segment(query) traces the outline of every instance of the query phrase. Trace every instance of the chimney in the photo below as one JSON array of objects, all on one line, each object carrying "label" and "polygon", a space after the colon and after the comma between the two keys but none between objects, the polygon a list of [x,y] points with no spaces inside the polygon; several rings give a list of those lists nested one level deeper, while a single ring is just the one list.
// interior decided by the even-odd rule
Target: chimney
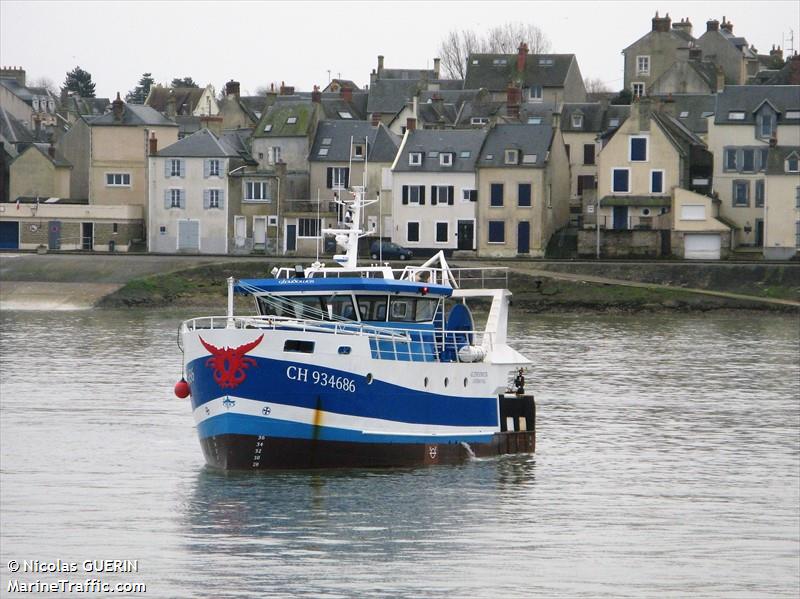
[{"label": "chimney", "polygon": [[770,50],[769,55],[771,57],[776,57],[781,60],[783,60],[783,51],[780,46],[777,46],[777,48],[773,45],[772,49]]},{"label": "chimney", "polygon": [[518,48],[517,60],[516,64],[517,72],[524,73],[526,66],[526,60],[528,52],[528,47],[525,42],[521,42]]},{"label": "chimney", "polygon": [[408,131],[414,131],[416,128],[416,122],[417,122],[415,118],[407,118],[407,122],[406,129]]},{"label": "chimney", "polygon": [[296,89],[292,86],[287,86],[286,87],[285,82],[282,81],[280,86],[279,95],[283,96],[288,95],[294,95]]},{"label": "chimney", "polygon": [[511,84],[507,88],[507,116],[514,118],[518,118],[519,114],[521,99],[521,89]]},{"label": "chimney", "polygon": [[371,125],[373,126],[377,126],[381,123],[380,117],[380,113],[375,112],[371,114]]},{"label": "chimney", "polygon": [[721,26],[721,28],[727,31],[731,34],[733,34],[733,26],[732,22],[728,21],[726,21],[726,19],[723,15],[723,20]]},{"label": "chimney", "polygon": [[717,66],[716,73],[716,92],[722,92],[725,86],[725,76],[724,72],[721,67]]},{"label": "chimney", "polygon": [[25,87],[26,85],[26,71],[19,67],[16,66],[12,67],[4,67],[0,68],[0,77],[5,78],[11,78],[15,79],[20,86]]},{"label": "chimney", "polygon": [[720,30],[719,29],[719,23],[720,22],[715,19],[707,21],[706,26],[707,24],[707,32],[716,31]]},{"label": "chimney", "polygon": [[674,30],[684,31],[691,36],[692,32],[692,25],[688,18],[682,18],[680,22],[676,22],[671,25]]},{"label": "chimney", "polygon": [[378,55],[378,65],[377,74],[378,78],[380,78],[382,74],[383,68],[384,70],[384,56],[382,55]]},{"label": "chimney", "polygon": [[652,31],[657,32],[663,32],[667,33],[670,31],[671,19],[668,13],[662,18],[659,17],[658,12],[656,12],[655,16],[652,20]]},{"label": "chimney", "polygon": [[158,153],[158,141],[155,135],[155,132],[151,132],[151,136],[148,140],[149,146],[149,155],[154,156]]},{"label": "chimney", "polygon": [[353,97],[352,95],[353,91],[351,87],[344,85],[340,90],[340,96],[343,101],[350,103],[352,102]]},{"label": "chimney", "polygon": [[225,90],[226,96],[234,96],[238,98],[240,95],[240,83],[237,81],[231,80],[226,83]]},{"label": "chimney", "polygon": [[118,122],[122,121],[124,110],[124,104],[120,97],[120,93],[118,91],[116,98],[112,103],[112,109],[114,121]]},{"label": "chimney", "polygon": [[212,132],[217,136],[221,136],[223,127],[223,118],[219,116],[211,116],[205,115],[200,117],[200,122],[201,128],[206,129]]},{"label": "chimney", "polygon": [[51,159],[54,159],[56,151],[54,145],[51,143],[48,147],[48,154]]},{"label": "chimney", "polygon": [[41,119],[38,115],[34,115],[33,117],[34,125],[34,131],[36,140],[38,141],[41,133]]},{"label": "chimney", "polygon": [[169,117],[176,117],[176,100],[173,91],[171,91],[167,101],[166,114]]},{"label": "chimney", "polygon": [[436,80],[440,79],[440,58],[434,58],[434,77]]},{"label": "chimney", "polygon": [[318,86],[316,85],[315,84],[312,92],[311,97],[312,102],[316,103],[320,103],[321,101],[321,93]]}]

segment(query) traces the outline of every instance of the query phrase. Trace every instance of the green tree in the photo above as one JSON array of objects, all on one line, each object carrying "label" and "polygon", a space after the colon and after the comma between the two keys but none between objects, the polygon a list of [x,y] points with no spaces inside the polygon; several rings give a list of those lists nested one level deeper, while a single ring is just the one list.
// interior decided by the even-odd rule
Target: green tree
[{"label": "green tree", "polygon": [[92,81],[91,74],[77,66],[72,71],[68,72],[63,87],[67,92],[72,92],[84,98],[95,98],[95,85]]},{"label": "green tree", "polygon": [[137,86],[126,95],[126,102],[136,104],[143,104],[149,93],[150,89],[154,82],[151,72],[144,73],[139,81]]},{"label": "green tree", "polygon": [[182,78],[174,78],[171,83],[171,88],[199,88],[200,86],[190,77],[184,77]]},{"label": "green tree", "polygon": [[615,97],[610,100],[610,104],[615,105],[630,105],[633,99],[631,91],[626,89],[622,89]]}]

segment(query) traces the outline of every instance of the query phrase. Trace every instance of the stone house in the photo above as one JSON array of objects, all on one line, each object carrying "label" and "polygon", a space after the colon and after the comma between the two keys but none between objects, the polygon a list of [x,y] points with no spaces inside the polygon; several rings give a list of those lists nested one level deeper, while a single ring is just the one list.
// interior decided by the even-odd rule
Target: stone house
[{"label": "stone house", "polygon": [[176,88],[152,85],[143,105],[150,107],[168,117],[183,116],[215,116],[220,112],[213,86],[209,85],[203,88],[186,88],[182,87]]},{"label": "stone house", "polygon": [[[791,183],[784,183],[800,176],[781,168],[781,160],[773,157],[772,175],[767,174],[771,144],[781,148],[793,148],[800,145],[800,86],[728,86],[716,98],[716,105],[713,119],[709,119],[708,146],[714,157],[713,190],[721,202],[720,214],[736,225],[734,245],[767,249],[765,223],[767,219],[765,209],[768,204],[771,210],[780,211],[783,204],[789,204],[788,211],[795,200]],[[777,149],[772,154],[781,155]]]},{"label": "stone house", "polygon": [[771,146],[768,155],[765,182],[764,229],[763,256],[768,259],[789,259],[795,257],[800,251],[800,138],[798,144],[791,146]]},{"label": "stone house", "polygon": [[237,129],[254,128],[258,123],[264,113],[274,101],[276,95],[248,96],[240,96],[240,82],[231,80],[226,83],[224,96],[219,102],[219,115],[223,120],[222,125],[223,129]]},{"label": "stone house", "polygon": [[756,76],[760,69],[760,63],[757,51],[749,45],[744,37],[738,37],[733,35],[733,24],[724,17],[721,24],[716,20],[708,20],[706,32],[696,40],[696,45],[702,52],[704,60],[711,61],[721,69],[726,84],[739,85],[747,84],[748,78]]},{"label": "stone house", "polygon": [[26,126],[35,132],[42,127],[51,127],[57,125],[57,98],[45,88],[31,87],[27,85],[26,74],[25,70],[20,68],[2,68],[0,72],[0,104],[12,115]]},{"label": "stone house", "polygon": [[47,199],[51,197],[68,198],[70,190],[70,174],[73,166],[56,149],[53,145],[33,143],[18,155],[11,163],[9,167],[10,189],[9,200],[14,203],[19,197],[27,197]]},{"label": "stone house", "polygon": [[460,250],[472,253],[478,249],[477,222],[478,183],[476,166],[486,135],[485,130],[417,130],[412,125],[406,132],[392,167],[392,241],[424,253],[434,253],[440,250]]},{"label": "stone house", "polygon": [[556,116],[555,123],[497,125],[489,130],[476,164],[478,175],[477,198],[477,250],[480,257],[511,257],[520,256],[543,257],[552,234],[569,223],[569,160]]}]

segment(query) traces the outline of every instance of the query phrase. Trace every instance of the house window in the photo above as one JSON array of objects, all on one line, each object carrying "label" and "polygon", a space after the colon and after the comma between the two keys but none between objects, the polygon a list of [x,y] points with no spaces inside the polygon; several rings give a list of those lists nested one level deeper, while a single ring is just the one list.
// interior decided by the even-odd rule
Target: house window
[{"label": "house window", "polygon": [[619,118],[610,118],[608,124],[609,128],[615,128],[619,126],[619,122],[620,122]]},{"label": "house window", "polygon": [[287,118],[286,124],[296,124],[297,122],[297,117],[293,116]]},{"label": "house window", "polygon": [[328,137],[324,138],[323,137],[321,144],[324,146],[330,146],[332,142],[332,138]]},{"label": "house window", "polygon": [[271,132],[273,125],[271,124],[266,124],[264,128],[264,132]]},{"label": "house window", "polygon": [[785,167],[785,171],[791,173],[800,172],[800,160],[796,154],[792,154],[787,158]]},{"label": "house window", "polygon": [[425,201],[425,186],[419,185],[402,185],[402,204],[415,204],[424,205]]},{"label": "house window", "polygon": [[767,138],[771,137],[774,131],[774,126],[775,120],[773,114],[768,112],[763,112],[760,117],[760,136],[763,138]]},{"label": "house window", "polygon": [[582,128],[583,122],[583,115],[579,114],[573,114],[571,118],[572,127],[578,129]]},{"label": "house window", "polygon": [[112,232],[113,234],[117,234],[118,232],[118,223],[113,223],[112,226]]},{"label": "house window", "polygon": [[452,166],[453,162],[453,153],[446,152],[439,155],[440,165],[443,166]]},{"label": "house window", "polygon": [[169,189],[170,204],[170,208],[182,208],[181,202],[182,194],[182,190],[178,189]]},{"label": "house window", "polygon": [[518,150],[514,149],[506,149],[505,152],[505,164],[509,165],[513,165],[518,164]]},{"label": "house window", "polygon": [[524,154],[523,156],[522,163],[525,164],[535,164],[537,161],[537,154]]},{"label": "house window", "polygon": [[327,170],[326,183],[328,189],[346,189],[349,185],[349,167],[328,167]]},{"label": "house window", "polygon": [[681,111],[679,115],[679,118],[688,118],[689,114],[689,111]]},{"label": "house window", "polygon": [[130,187],[130,173],[106,173],[106,185],[110,187]]},{"label": "house window", "polygon": [[664,177],[664,170],[652,170],[651,173],[650,194],[659,194],[663,193],[664,189],[663,181]]},{"label": "house window", "polygon": [[462,202],[467,202],[471,201],[473,202],[477,201],[477,190],[473,189],[462,189]]},{"label": "house window", "polygon": [[208,208],[220,208],[220,189],[209,189],[208,192]]},{"label": "house window", "polygon": [[422,152],[413,152],[409,154],[409,166],[420,166],[422,163]]},{"label": "house window", "polygon": [[329,151],[329,148],[325,147],[323,147],[319,149],[318,154],[320,156],[327,156]]},{"label": "house window", "polygon": [[518,183],[518,207],[531,207],[531,183]]},{"label": "house window", "polygon": [[364,156],[364,145],[360,144],[355,144],[353,148],[353,154],[355,158],[363,158]]},{"label": "house window", "polygon": [[785,118],[788,120],[796,120],[800,119],[800,111],[796,110],[790,110],[785,113]]},{"label": "house window", "polygon": [[728,114],[728,119],[731,120],[737,120],[741,121],[745,119],[745,112],[743,111],[730,111]]},{"label": "house window", "polygon": [[502,207],[504,202],[504,185],[501,183],[492,183],[490,189],[490,206],[497,207]]},{"label": "house window", "polygon": [[470,121],[472,125],[483,125],[488,123],[488,118],[484,117],[472,117]]},{"label": "house window", "polygon": [[755,180],[755,196],[754,201],[755,207],[763,207],[765,199],[765,183],[763,179]]},{"label": "house window", "polygon": [[319,237],[320,223],[320,219],[310,218],[298,218],[298,237],[303,238],[315,238]]},{"label": "house window", "polygon": [[488,221],[488,243],[505,243],[505,221],[501,221]]},{"label": "house window", "polygon": [[454,186],[431,186],[431,205],[453,205],[454,195]]},{"label": "house window", "polygon": [[584,144],[583,149],[584,153],[583,162],[584,165],[595,165],[595,144]]},{"label": "house window", "polygon": [[650,56],[637,56],[637,74],[644,75],[649,75],[650,71]]},{"label": "house window", "polygon": [[542,124],[542,117],[534,116],[532,117],[528,117],[527,122],[529,124],[535,125],[539,125]]},{"label": "house window", "polygon": [[645,84],[642,82],[633,82],[632,85],[632,93],[633,97],[640,97],[644,96],[645,92]]},{"label": "house window", "polygon": [[726,148],[724,156],[724,170],[729,171],[737,171],[736,149],[732,148]]},{"label": "house window", "polygon": [[407,237],[406,235],[407,242],[420,242],[420,222],[407,222]]},{"label": "house window", "polygon": [[246,181],[244,187],[245,193],[244,200],[249,201],[269,201],[267,181]]},{"label": "house window", "polygon": [[436,243],[447,243],[449,239],[448,228],[448,222],[436,222]]},{"label": "house window", "polygon": [[735,180],[733,183],[733,187],[732,194],[734,207],[745,207],[749,206],[749,181],[743,180]]},{"label": "house window", "polygon": [[759,164],[758,171],[766,171],[767,166],[768,154],[768,149],[758,149],[759,160]]},{"label": "house window", "polygon": [[532,102],[541,102],[543,99],[543,87],[540,85],[531,85],[530,90],[529,100]]},{"label": "house window", "polygon": [[220,175],[220,161],[216,159],[210,159],[208,162],[208,176],[219,177]]},{"label": "house window", "polygon": [[165,235],[167,231],[167,227],[163,225],[162,224],[159,228],[159,232],[161,235]]},{"label": "house window", "polygon": [[269,148],[268,152],[270,164],[276,164],[281,162],[281,149],[279,146],[275,146]]},{"label": "house window", "polygon": [[612,170],[612,187],[611,191],[614,193],[629,193],[630,191],[629,181],[630,175],[630,170],[626,168],[618,168]]},{"label": "house window", "polygon": [[338,113],[341,119],[351,119],[353,118],[351,113],[347,111],[339,111]]},{"label": "house window", "polygon": [[554,63],[554,59],[551,57],[540,57],[538,60],[538,64],[541,66],[552,66]]},{"label": "house window", "polygon": [[174,177],[180,177],[184,176],[183,160],[178,159],[172,159],[168,161],[169,175],[167,176]]},{"label": "house window", "polygon": [[633,136],[630,137],[629,152],[629,161],[646,162],[648,159],[648,141],[647,137]]},{"label": "house window", "polygon": [[755,172],[755,153],[753,149],[744,149],[742,152],[742,172]]}]

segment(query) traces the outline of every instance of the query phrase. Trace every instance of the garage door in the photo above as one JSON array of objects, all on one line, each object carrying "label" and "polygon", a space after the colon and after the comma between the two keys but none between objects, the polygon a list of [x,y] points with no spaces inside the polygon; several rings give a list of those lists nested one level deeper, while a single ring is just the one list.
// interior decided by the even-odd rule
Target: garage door
[{"label": "garage door", "polygon": [[19,222],[15,221],[11,222],[5,221],[7,222],[0,222],[0,249],[19,249]]},{"label": "garage door", "polygon": [[688,234],[684,236],[684,255],[686,259],[695,259],[716,260],[720,259],[721,251],[721,237],[717,234],[706,235],[694,234]]},{"label": "garage door", "polygon": [[199,229],[200,225],[199,221],[193,220],[183,220],[178,222],[178,251],[199,251]]}]

